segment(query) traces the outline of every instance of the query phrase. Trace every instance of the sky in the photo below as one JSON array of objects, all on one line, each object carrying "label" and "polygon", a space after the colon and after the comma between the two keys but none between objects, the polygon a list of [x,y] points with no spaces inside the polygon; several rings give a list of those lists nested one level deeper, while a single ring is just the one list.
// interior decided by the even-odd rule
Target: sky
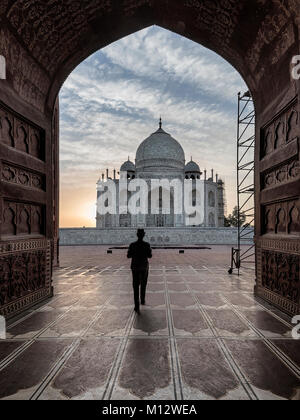
[{"label": "sky", "polygon": [[210,172],[213,168],[225,182],[229,214],[236,204],[236,140],[237,96],[238,92],[245,92],[247,87],[238,72],[220,56],[196,43],[157,26],[153,26],[138,32],[118,41],[95,53],[80,64],[70,75],[61,89],[60,98],[60,227],[96,227],[96,184],[101,175],[106,169],[119,171],[121,164],[129,158],[133,161],[139,144],[152,133],[157,130],[160,116],[162,117],[164,129],[180,142],[185,151],[187,163],[192,156],[202,170],[206,169]]}]

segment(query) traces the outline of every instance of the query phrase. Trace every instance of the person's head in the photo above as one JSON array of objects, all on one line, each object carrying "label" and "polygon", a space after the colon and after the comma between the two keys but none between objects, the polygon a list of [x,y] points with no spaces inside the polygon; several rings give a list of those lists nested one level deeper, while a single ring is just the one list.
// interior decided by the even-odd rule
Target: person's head
[{"label": "person's head", "polygon": [[137,234],[138,239],[141,240],[145,237],[145,233],[144,229],[138,229]]}]

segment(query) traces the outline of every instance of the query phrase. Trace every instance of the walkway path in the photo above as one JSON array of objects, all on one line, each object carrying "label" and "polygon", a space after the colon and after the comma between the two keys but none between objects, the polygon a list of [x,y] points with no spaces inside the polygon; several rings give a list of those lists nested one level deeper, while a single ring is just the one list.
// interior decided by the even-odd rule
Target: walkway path
[{"label": "walkway path", "polygon": [[0,341],[0,398],[17,399],[242,399],[300,399],[300,341],[290,339],[292,326],[288,319],[253,297],[254,270],[244,271],[240,277],[227,275],[224,252],[228,252],[225,247],[210,251],[188,251],[179,257],[178,251],[157,251],[151,266],[146,306],[139,317],[133,311],[131,275],[124,251],[114,251],[113,255],[107,256],[105,248],[77,248],[62,249],[62,264],[55,274],[55,297],[38,308],[27,312],[22,318],[11,323],[6,341]]}]

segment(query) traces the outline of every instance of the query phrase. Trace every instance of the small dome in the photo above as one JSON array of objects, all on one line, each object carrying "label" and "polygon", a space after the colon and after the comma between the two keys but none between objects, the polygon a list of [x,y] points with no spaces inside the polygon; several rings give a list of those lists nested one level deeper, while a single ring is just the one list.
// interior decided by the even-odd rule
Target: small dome
[{"label": "small dome", "polygon": [[123,172],[135,172],[135,166],[133,162],[131,162],[128,158],[128,161],[127,161],[121,166],[120,171]]},{"label": "small dome", "polygon": [[185,167],[185,172],[188,173],[186,172],[196,173],[200,173],[200,168],[198,164],[191,160]]}]

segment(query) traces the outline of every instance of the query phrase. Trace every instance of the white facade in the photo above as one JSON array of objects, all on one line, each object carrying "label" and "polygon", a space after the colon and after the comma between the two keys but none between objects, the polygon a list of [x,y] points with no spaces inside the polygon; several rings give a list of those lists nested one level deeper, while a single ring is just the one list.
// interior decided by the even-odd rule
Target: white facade
[{"label": "white facade", "polygon": [[[204,193],[203,214],[203,222],[193,226],[214,227],[224,227],[224,185],[217,175],[215,179],[212,171],[211,178],[207,179],[207,172],[204,170],[204,177],[197,163],[192,160],[186,165],[184,150],[177,140],[176,140],[163,130],[161,122],[158,130],[141,143],[136,154],[135,164],[129,160],[122,165],[119,173],[126,174],[129,182],[135,179],[144,179],[150,187],[151,180],[181,180],[182,190],[182,197],[184,194],[184,180],[189,179],[200,184]],[[158,204],[157,210],[159,214],[152,214],[156,212],[151,211],[151,198],[149,193],[148,204],[148,215],[140,214],[136,215],[126,214],[120,214],[118,201],[119,193],[120,179],[117,179],[115,170],[113,177],[110,179],[108,169],[106,173],[106,179],[103,174],[97,185],[97,200],[104,193],[102,187],[112,181],[114,182],[116,188],[117,204],[116,214],[109,214],[101,215],[97,212],[96,220],[98,229],[134,227],[162,227],[167,228],[178,227],[184,227],[188,224],[185,214],[177,214],[174,210],[174,199],[171,191],[170,214],[163,214],[167,213],[163,207],[162,192],[160,187],[160,198]],[[126,192],[129,200],[131,192]]]}]

